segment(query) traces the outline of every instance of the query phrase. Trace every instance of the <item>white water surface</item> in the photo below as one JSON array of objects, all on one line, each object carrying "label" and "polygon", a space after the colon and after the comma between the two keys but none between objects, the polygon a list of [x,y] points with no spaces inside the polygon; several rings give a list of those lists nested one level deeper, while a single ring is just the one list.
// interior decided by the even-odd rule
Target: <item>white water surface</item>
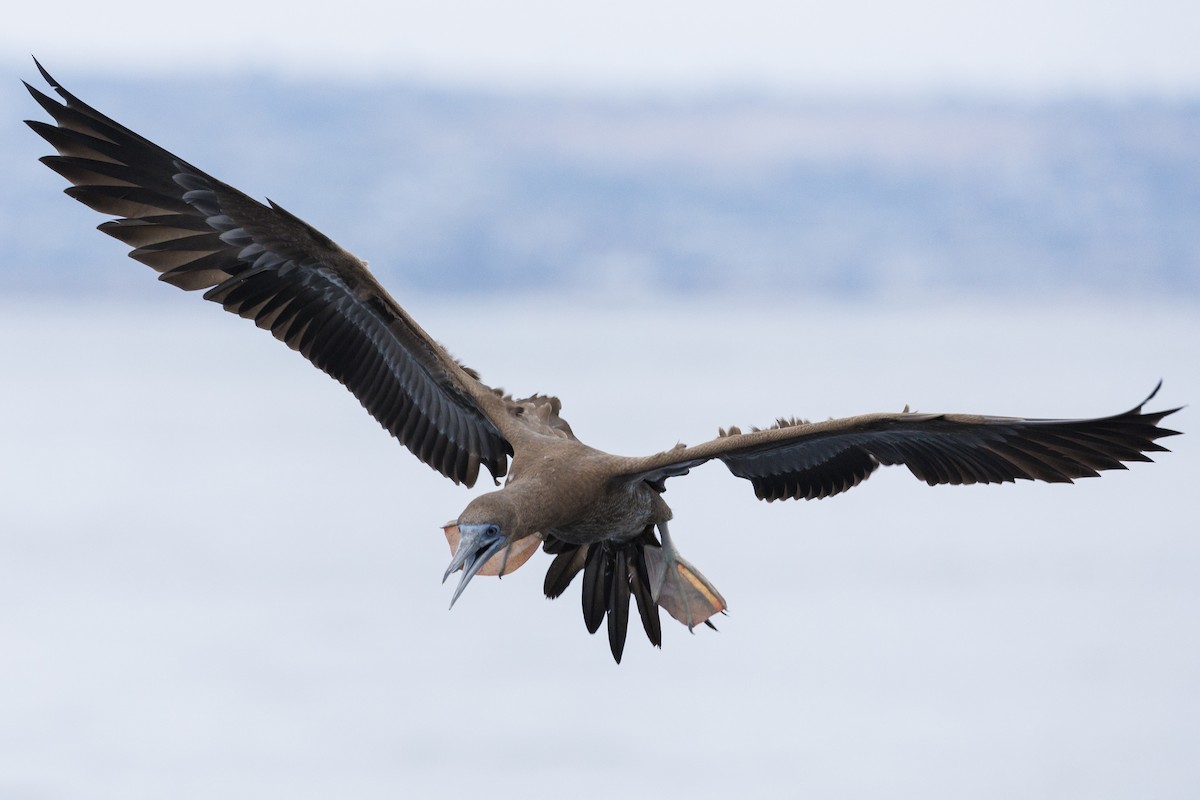
[{"label": "white water surface", "polygon": [[[1175,452],[1074,486],[926,487],[901,469],[882,470],[852,493],[819,502],[762,504],[718,463],[668,483],[679,546],[730,601],[718,633],[666,626],[662,651],[651,649],[634,623],[622,665],[582,625],[576,586],[554,603],[540,595],[545,555],[503,581],[477,578],[451,613],[441,575],[450,555],[438,526],[457,515],[471,495],[435,474],[382,433],[348,393],[263,333],[194,298],[166,290],[153,307],[96,302],[0,302],[0,797],[13,799],[518,797],[1189,798],[1200,796],[1200,525],[1195,410],[1185,408],[1167,423],[1190,434],[1164,441]],[[1165,378],[1153,409],[1200,402],[1200,323],[1195,308],[1035,302],[1024,308],[930,302],[916,307],[692,302],[589,303],[579,299],[402,299],[421,323],[490,382],[518,393],[557,393],[577,434],[594,445],[629,455],[709,438],[719,425],[769,424],[779,414],[819,418],[902,408],[1049,417],[1106,415],[1128,409]]]}]

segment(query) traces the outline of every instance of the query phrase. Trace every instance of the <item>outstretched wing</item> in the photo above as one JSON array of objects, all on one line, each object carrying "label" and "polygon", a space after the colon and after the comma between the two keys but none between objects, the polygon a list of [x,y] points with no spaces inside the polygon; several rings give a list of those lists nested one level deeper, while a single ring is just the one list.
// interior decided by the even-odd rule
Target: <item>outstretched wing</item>
[{"label": "outstretched wing", "polygon": [[428,465],[458,483],[474,484],[481,463],[497,478],[505,474],[512,448],[499,429],[505,403],[426,334],[369,274],[366,265],[306,223],[274,204],[265,205],[230,187],[89,107],[64,89],[38,64],[44,78],[65,102],[60,102],[26,84],[28,91],[57,124],[27,120],[27,124],[59,152],[40,160],[73,184],[65,193],[100,212],[121,218],[100,224],[100,230],[132,247],[131,257],[161,272],[160,279],[186,290],[207,290],[203,298],[221,304],[228,311],[250,319],[346,386],[387,430]]},{"label": "outstretched wing", "polygon": [[1179,409],[1143,414],[1143,406],[1158,392],[1158,386],[1144,402],[1126,413],[1096,419],[1055,420],[948,414],[874,414],[816,423],[781,421],[771,428],[744,433],[735,430],[695,447],[682,447],[642,459],[630,459],[625,478],[658,482],[712,459],[721,459],[735,476],[750,480],[760,500],[823,498],[846,491],[866,479],[879,465],[903,464],[918,478],[931,485],[1012,482],[1017,479],[1070,483],[1076,478],[1097,476],[1100,470],[1125,469],[1124,462],[1152,460],[1144,453],[1167,450],[1155,440],[1178,433],[1158,426],[1163,418]]}]

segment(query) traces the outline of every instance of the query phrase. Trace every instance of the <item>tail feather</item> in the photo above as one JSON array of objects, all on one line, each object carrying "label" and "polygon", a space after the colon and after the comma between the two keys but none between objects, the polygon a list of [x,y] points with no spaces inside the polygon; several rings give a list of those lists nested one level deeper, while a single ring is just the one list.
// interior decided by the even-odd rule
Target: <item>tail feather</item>
[{"label": "tail feather", "polygon": [[652,645],[661,648],[661,623],[658,604],[654,599],[645,548],[657,548],[661,546],[652,529],[648,527],[639,537],[623,543],[600,542],[589,545],[571,544],[548,535],[542,549],[556,556],[545,574],[544,589],[546,596],[552,599],[561,596],[579,573],[583,574],[582,608],[585,624],[590,633],[596,633],[606,618],[610,649],[616,662],[620,664],[627,635],[631,596],[636,603],[643,629]]}]

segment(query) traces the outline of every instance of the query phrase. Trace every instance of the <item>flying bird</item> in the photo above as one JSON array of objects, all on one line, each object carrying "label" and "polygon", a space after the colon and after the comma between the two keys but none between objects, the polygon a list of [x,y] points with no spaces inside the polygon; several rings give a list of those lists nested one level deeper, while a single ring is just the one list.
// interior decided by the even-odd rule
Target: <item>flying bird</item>
[{"label": "flying bird", "polygon": [[1177,433],[1158,426],[1173,411],[1143,412],[1146,401],[1126,412],[1103,418],[1053,420],[901,411],[814,422],[782,418],[766,429],[721,429],[716,439],[640,457],[611,456],[578,440],[562,416],[558,398],[540,395],[517,399],[489,386],[426,333],[370,274],[365,263],[274,202],[260,203],[107,117],[66,91],[37,63],[61,101],[24,84],[54,122],[26,121],[58,153],[40,160],[71,183],[65,193],[111,219],[98,228],[132,248],[130,256],[160,273],[159,279],[211,301],[263,328],[348,388],[377,422],[423,462],[457,484],[473,487],[483,467],[501,488],[475,497],[444,530],[453,552],[443,580],[461,569],[451,606],[475,575],[504,575],[525,563],[539,547],[552,556],[543,585],[547,597],[559,597],[581,573],[584,624],[592,634],[605,624],[612,656],[620,663],[633,604],[650,643],[661,646],[660,608],[691,629],[726,609],[726,602],[710,581],[680,554],[667,526],[673,515],[663,497],[666,481],[716,459],[764,500],[828,498],[857,486],[881,465],[902,465],[929,485],[1012,482],[1016,479],[1067,482],[1148,458],[1146,452],[1167,450],[1155,440]]}]

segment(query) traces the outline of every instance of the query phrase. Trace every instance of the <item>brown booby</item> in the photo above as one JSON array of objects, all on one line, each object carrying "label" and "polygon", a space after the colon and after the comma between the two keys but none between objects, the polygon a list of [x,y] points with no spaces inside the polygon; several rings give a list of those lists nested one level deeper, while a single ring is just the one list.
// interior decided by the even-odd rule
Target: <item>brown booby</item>
[{"label": "brown booby", "polygon": [[724,430],[713,440],[641,457],[612,456],[578,441],[561,415],[558,398],[538,395],[518,400],[486,385],[428,335],[378,283],[363,262],[270,200],[265,206],[110,119],[67,92],[38,64],[42,75],[63,102],[25,85],[54,122],[26,121],[59,152],[40,160],[71,183],[65,193],[101,213],[117,217],[98,228],[132,248],[129,256],[157,270],[162,281],[193,291],[265,329],[347,387],[378,422],[422,461],[457,484],[474,485],[482,465],[502,488],[475,498],[444,530],[454,553],[444,577],[462,570],[451,606],[476,574],[504,575],[524,563],[539,546],[554,557],[545,576],[544,593],[555,598],[582,572],[583,613],[588,631],[595,633],[606,619],[611,653],[620,662],[633,598],[646,635],[655,646],[661,645],[660,607],[691,629],[727,607],[717,589],[678,553],[667,527],[672,514],[662,497],[666,481],[716,458],[766,500],[832,497],[857,485],[881,465],[903,465],[929,485],[1012,482],[1016,479],[1064,482],[1151,458],[1145,452],[1167,450],[1155,440],[1177,433],[1158,426],[1173,411],[1143,412],[1143,406],[1105,418],[1046,420],[958,414],[880,413],[814,423],[782,418],[766,429]]}]

